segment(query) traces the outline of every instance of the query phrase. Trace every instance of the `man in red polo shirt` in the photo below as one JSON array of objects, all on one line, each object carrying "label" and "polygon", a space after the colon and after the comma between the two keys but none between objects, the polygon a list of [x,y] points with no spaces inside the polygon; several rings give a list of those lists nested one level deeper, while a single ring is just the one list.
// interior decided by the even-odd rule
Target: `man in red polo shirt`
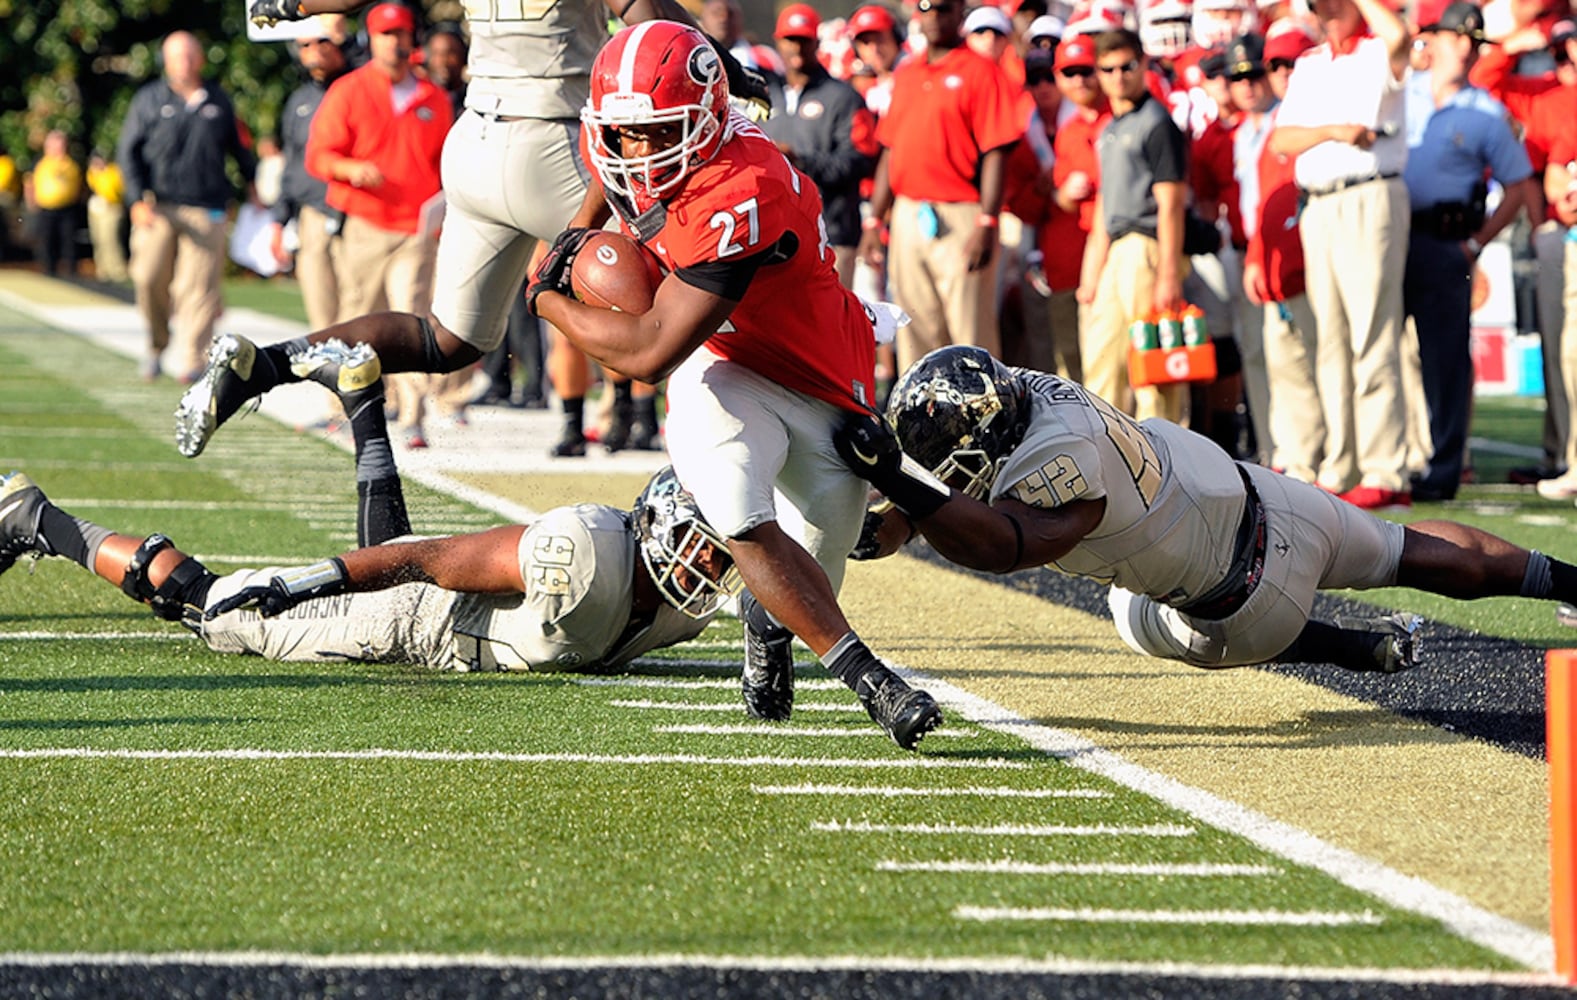
[{"label": "man in red polo shirt", "polygon": [[412,73],[410,60],[414,47],[414,14],[407,8],[390,2],[374,7],[365,18],[371,58],[368,64],[342,77],[328,90],[313,123],[306,153],[307,170],[328,182],[327,203],[347,214],[342,233],[346,253],[341,285],[340,322],[381,308],[425,314],[430,298],[435,234],[421,231],[421,209],[440,191],[439,164],[442,147],[453,118],[446,92]]},{"label": "man in red polo shirt", "polygon": [[[878,125],[877,140],[884,146],[859,255],[876,267],[886,258],[894,297],[913,319],[897,336],[899,371],[932,349],[952,343],[980,346],[997,355],[1001,348],[997,325],[995,259],[1006,152],[1023,135],[1023,122],[1015,113],[1017,96],[999,67],[962,44],[963,0],[920,0],[918,8],[927,46],[925,58],[906,61],[895,71],[891,107]],[[890,247],[884,252],[878,231],[885,223],[891,230]]]},{"label": "man in red polo shirt", "polygon": [[[411,9],[389,2],[371,8],[365,19],[370,51],[369,63],[337,80],[328,90],[313,121],[306,151],[306,170],[328,182],[327,203],[344,213],[338,323],[384,309],[425,315],[431,308],[437,233],[422,213],[440,191],[441,151],[454,116],[447,92],[412,72],[415,20]],[[426,375],[412,373],[388,380],[408,446],[426,447],[422,426],[425,397],[433,387]]]}]

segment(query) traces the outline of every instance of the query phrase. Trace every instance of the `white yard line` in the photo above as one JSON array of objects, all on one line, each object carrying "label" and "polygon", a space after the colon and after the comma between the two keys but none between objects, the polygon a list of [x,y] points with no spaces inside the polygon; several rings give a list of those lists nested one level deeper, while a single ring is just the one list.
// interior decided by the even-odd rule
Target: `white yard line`
[{"label": "white yard line", "polygon": [[523,753],[371,749],[348,751],[271,750],[255,748],[204,750],[164,750],[74,748],[0,749],[0,759],[115,759],[181,761],[204,761],[381,760],[450,763],[490,762],[524,764],[666,765],[740,767],[806,767],[823,768],[1024,770],[1032,766],[1024,762],[999,759],[960,760],[918,756],[891,758],[793,758],[773,756],[724,757],[682,754],[628,754]]},{"label": "white yard line", "polygon": [[[637,700],[616,699],[609,702],[609,706],[629,709],[730,713],[738,713],[743,710],[737,700],[726,703]],[[795,703],[794,712],[846,713],[862,711],[858,703],[842,704],[820,703],[813,704]]]},{"label": "white yard line", "polygon": [[982,825],[948,824],[891,824],[831,821],[810,823],[810,829],[817,832],[934,835],[1051,837],[1189,837],[1198,831],[1193,827],[1175,824],[1122,825],[1100,824],[1077,825],[1037,824],[1004,824]]},{"label": "white yard line", "polygon": [[875,867],[881,871],[980,874],[1106,876],[1195,877],[1262,877],[1282,874],[1282,869],[1262,865],[1196,863],[1032,863],[1007,860],[991,861],[968,861],[956,860],[907,862],[879,861]]},{"label": "white yard line", "polygon": [[1213,827],[1244,838],[1281,858],[1319,870],[1347,886],[1373,896],[1389,905],[1435,919],[1456,934],[1535,970],[1553,969],[1554,949],[1550,935],[1505,918],[1424,880],[1403,874],[1377,861],[1329,843],[1297,827],[1137,765],[1075,733],[1037,724],[939,679],[902,671],[954,712],[988,729],[1014,736],[1077,767],[1149,796]]},{"label": "white yard line", "polygon": [[[785,724],[753,724],[743,723],[723,725],[681,724],[654,726],[652,732],[685,735],[752,736],[783,736],[801,738],[888,738],[884,731],[868,725],[859,728],[801,727]],[[928,733],[926,739],[945,738],[965,738],[977,735],[974,731],[943,730]]]},{"label": "white yard line", "polygon": [[957,919],[984,922],[1017,921],[1097,923],[1133,923],[1156,924],[1324,927],[1383,924],[1383,918],[1371,913],[1255,911],[1208,911],[1128,910],[990,907],[960,906],[953,911]]},{"label": "white yard line", "polygon": [[752,791],[760,795],[811,795],[891,797],[927,797],[1050,798],[1108,799],[1112,793],[1090,789],[1024,789],[1005,787],[924,788],[908,787],[801,784],[797,785],[752,785]]}]

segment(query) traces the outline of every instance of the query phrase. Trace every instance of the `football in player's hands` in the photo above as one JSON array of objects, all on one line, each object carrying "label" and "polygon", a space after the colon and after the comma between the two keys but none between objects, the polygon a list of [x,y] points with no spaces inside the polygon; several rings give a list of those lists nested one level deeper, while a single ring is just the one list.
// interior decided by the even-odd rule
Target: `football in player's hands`
[{"label": "football in player's hands", "polygon": [[571,269],[571,285],[576,298],[589,305],[638,315],[647,312],[652,306],[657,288],[663,277],[659,259],[644,246],[623,234],[611,231],[598,231],[589,236],[576,254]]}]

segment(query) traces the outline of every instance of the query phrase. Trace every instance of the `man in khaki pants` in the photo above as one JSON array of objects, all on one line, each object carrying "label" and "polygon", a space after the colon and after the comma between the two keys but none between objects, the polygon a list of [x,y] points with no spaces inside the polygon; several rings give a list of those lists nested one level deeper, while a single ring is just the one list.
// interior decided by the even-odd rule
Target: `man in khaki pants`
[{"label": "man in khaki pants", "polygon": [[[440,157],[454,115],[447,93],[411,71],[416,18],[409,8],[386,2],[372,8],[365,17],[371,61],[342,77],[329,87],[312,122],[306,155],[307,171],[328,182],[328,205],[346,214],[342,232],[342,269],[339,274],[340,322],[387,309],[426,316],[431,306],[436,240],[424,209],[440,191]],[[426,446],[421,431],[422,400],[428,390],[426,376],[412,374],[389,381],[400,401],[400,421],[412,446]]]},{"label": "man in khaki pants", "polygon": [[174,32],[162,44],[164,79],[147,84],[134,95],[122,132],[117,157],[124,177],[133,228],[130,270],[139,309],[150,331],[150,352],[142,370],[146,380],[160,375],[162,353],[171,343],[171,318],[180,334],[179,351],[171,366],[183,381],[191,382],[201,373],[215,323],[222,309],[220,280],[225,259],[227,207],[235,193],[225,169],[227,156],[232,156],[249,185],[256,167],[255,155],[243,145],[231,100],[214,84],[201,78],[205,63],[200,44],[189,32]]}]

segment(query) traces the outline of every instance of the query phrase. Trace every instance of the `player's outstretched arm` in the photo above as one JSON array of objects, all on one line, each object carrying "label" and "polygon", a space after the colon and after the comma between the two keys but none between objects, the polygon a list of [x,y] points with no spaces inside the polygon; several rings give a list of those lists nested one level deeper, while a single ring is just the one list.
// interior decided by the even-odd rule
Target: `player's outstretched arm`
[{"label": "player's outstretched arm", "polygon": [[283,572],[261,585],[246,588],[207,609],[208,620],[239,608],[255,608],[268,618],[308,600],[349,592],[381,590],[411,582],[427,582],[452,591],[480,593],[520,593],[526,588],[518,566],[518,549],[525,526],[511,525],[473,534],[391,543],[358,549],[310,566]]}]

